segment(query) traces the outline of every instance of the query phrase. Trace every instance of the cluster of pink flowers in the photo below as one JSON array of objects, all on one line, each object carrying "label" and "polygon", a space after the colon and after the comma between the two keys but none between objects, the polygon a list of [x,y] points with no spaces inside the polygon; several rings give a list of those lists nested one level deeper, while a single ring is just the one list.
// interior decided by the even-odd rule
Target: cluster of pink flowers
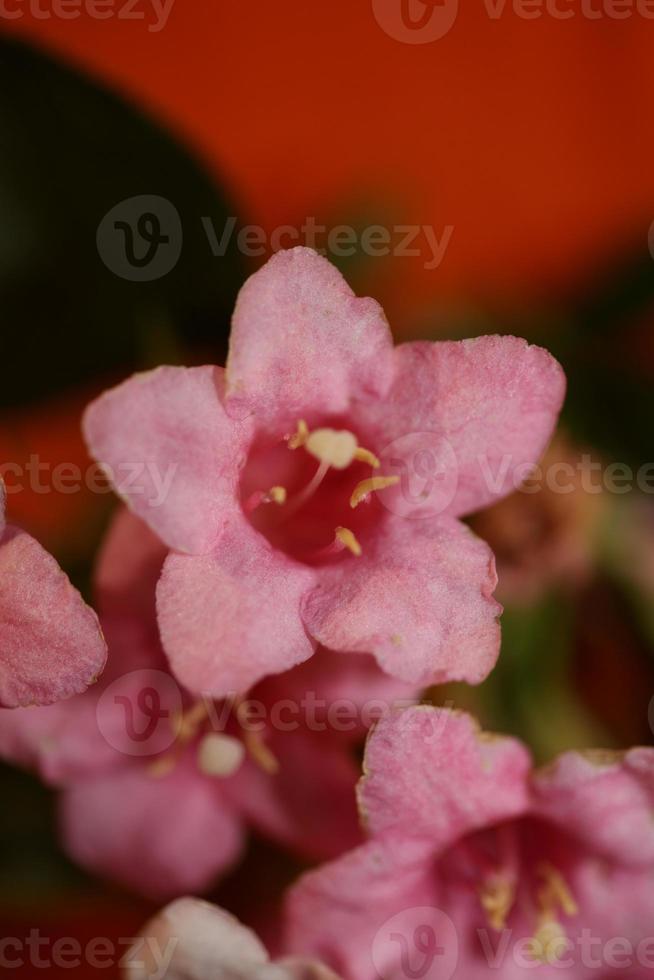
[{"label": "cluster of pink flowers", "polygon": [[[514,337],[494,336],[459,342],[392,344],[389,326],[375,301],[356,298],[338,272],[315,252],[302,248],[279,253],[246,283],[237,301],[227,367],[164,368],[134,377],[92,403],[83,422],[89,449],[109,475],[130,468],[134,474],[98,559],[95,580],[96,616],[37,542],[4,524],[4,494],[0,513],[0,752],[60,789],[62,839],[69,853],[84,866],[160,901],[176,899],[145,928],[145,935],[170,949],[166,976],[183,980],[218,978],[462,978],[544,976],[649,976],[654,967],[654,750],[564,755],[543,771],[533,770],[528,752],[518,741],[482,734],[468,715],[415,703],[429,685],[457,680],[477,684],[487,678],[500,652],[500,632],[494,555],[461,519],[507,495],[543,453],[554,429],[566,388],[561,368],[547,352]],[[291,888],[268,948],[230,914],[184,894],[204,892],[238,861],[251,828],[315,865]],[[154,964],[133,957],[130,980],[155,976]],[[357,753],[374,716],[361,779]],[[352,709],[348,724],[335,724],[344,706]]]}]

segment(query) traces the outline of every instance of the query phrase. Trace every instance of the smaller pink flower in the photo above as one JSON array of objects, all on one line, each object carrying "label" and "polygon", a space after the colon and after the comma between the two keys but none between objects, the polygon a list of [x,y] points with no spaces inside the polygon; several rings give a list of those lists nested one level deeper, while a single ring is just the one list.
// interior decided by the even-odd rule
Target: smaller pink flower
[{"label": "smaller pink flower", "polygon": [[560,365],[546,352],[514,337],[485,337],[457,343],[408,343],[395,348],[382,310],[373,300],[356,298],[335,267],[307,248],[278,253],[244,285],[235,308],[227,368],[164,368],[132,378],[89,406],[84,425],[89,449],[111,474],[115,488],[171,549],[158,589],[158,611],[163,643],[177,677],[191,690],[211,691],[218,698],[309,659],[318,643],[334,651],[372,654],[387,673],[418,686],[450,680],[482,681],[493,667],[499,651],[498,603],[492,598],[496,577],[492,553],[459,519],[511,491],[517,468],[536,461],[550,438],[566,388]]},{"label": "smaller pink flower", "polygon": [[[354,795],[358,774],[354,748],[365,734],[365,718],[360,708],[373,699],[386,703],[407,695],[406,686],[385,677],[370,657],[349,657],[322,651],[308,663],[258,685],[245,702],[218,702],[193,696],[174,681],[159,642],[155,610],[155,587],[167,550],[142,522],[125,510],[119,514],[103,547],[97,573],[98,606],[111,652],[106,670],[98,686],[63,705],[0,712],[0,756],[39,771],[46,781],[60,788],[60,820],[66,851],[82,865],[159,900],[190,891],[203,891],[239,858],[248,828],[254,828],[305,858],[324,861],[361,842]],[[329,718],[329,707],[342,701],[351,707],[351,723],[339,725]],[[311,711],[302,707],[310,696]]]},{"label": "smaller pink flower", "polygon": [[124,980],[152,980],[153,976],[168,980],[339,980],[333,972],[314,959],[290,957],[273,961],[256,934],[223,909],[197,899],[181,898],[169,905],[146,925],[128,957]]},{"label": "smaller pink flower", "polygon": [[6,524],[5,517],[6,496],[4,484],[0,479],[0,706],[7,708],[37,704],[42,705],[68,698],[83,691],[94,682],[103,669],[106,657],[106,647],[96,615],[85,603],[56,562],[31,536],[17,528]]},{"label": "smaller pink flower", "polygon": [[[447,976],[467,980],[572,977],[628,976],[633,980],[651,975],[654,943],[654,749],[633,749],[625,753],[567,752],[544,770],[533,770],[527,750],[514,739],[482,734],[469,716],[428,706],[385,715],[369,739],[358,799],[370,838],[368,843],[332,863],[305,875],[290,893],[288,946],[305,954],[318,956],[349,980],[374,980],[379,975],[404,978],[403,964],[421,965],[430,949],[434,976],[440,976],[438,962],[448,965]],[[415,931],[418,912],[427,921],[437,915],[451,926],[440,936],[442,960],[436,962],[437,947]],[[620,940],[630,960],[627,970],[615,972],[613,940]]]}]

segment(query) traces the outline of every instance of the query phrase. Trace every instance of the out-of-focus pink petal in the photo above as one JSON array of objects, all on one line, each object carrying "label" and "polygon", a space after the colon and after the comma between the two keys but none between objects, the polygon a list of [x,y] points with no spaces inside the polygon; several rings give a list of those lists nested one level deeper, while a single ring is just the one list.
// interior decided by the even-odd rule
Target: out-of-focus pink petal
[{"label": "out-of-focus pink petal", "polygon": [[[336,738],[329,732],[291,731],[273,731],[266,740],[266,745],[278,762],[279,770],[272,775],[251,762],[244,766],[226,786],[226,791],[251,824],[268,837],[281,843],[300,855],[314,861],[328,860],[360,844],[362,837],[356,804],[355,791],[359,775],[359,767],[346,742]],[[280,713],[284,725],[291,726],[291,715],[282,709]]]},{"label": "out-of-focus pink petal", "polygon": [[[380,448],[386,471],[392,474],[414,474],[422,492],[441,464],[447,471],[444,477],[445,497],[429,492],[425,501],[418,494],[412,508],[404,487],[403,513],[420,512],[435,506],[439,513],[460,516],[475,511],[512,491],[527,476],[525,465],[537,463],[554,429],[565,393],[565,377],[560,366],[547,351],[511,336],[491,336],[457,342],[419,342],[400,345],[395,351],[396,371],[393,387],[384,404],[370,405],[381,437],[389,450]],[[433,457],[434,474],[427,466]],[[391,494],[403,492],[399,485]],[[424,480],[419,478],[425,468]]]},{"label": "out-of-focus pink petal", "polygon": [[578,837],[594,850],[626,866],[654,865],[654,748],[634,748],[623,754],[600,752],[567,752],[544,769],[535,773],[533,781],[534,811],[547,817]]},{"label": "out-of-focus pink petal", "polygon": [[151,776],[142,762],[97,778],[77,783],[64,791],[61,801],[61,822],[64,845],[73,859],[94,872],[115,880],[140,893],[159,900],[186,892],[200,892],[206,889],[218,874],[228,869],[238,857],[243,843],[240,823],[222,794],[219,782],[201,778],[193,760],[182,760],[169,776]]},{"label": "out-of-focus pink petal", "polygon": [[330,649],[373,653],[384,671],[409,683],[422,686],[454,680],[481,682],[494,666],[499,651],[500,629],[497,620],[502,608],[491,596],[497,581],[492,553],[471,531],[452,519],[435,522],[396,519],[386,521],[361,558],[321,569],[319,583],[303,600],[302,615],[307,629],[317,641]]},{"label": "out-of-focus pink petal", "polygon": [[[272,964],[265,948],[253,931],[247,928],[226,911],[198,899],[182,898],[169,905],[144,927],[140,935],[147,941],[136,945],[130,956],[126,971],[126,980],[150,980],[154,976],[162,977],[162,969],[165,965],[165,980],[338,980],[327,968],[312,960],[302,960],[294,957]],[[151,950],[156,950],[159,956],[154,956]]]},{"label": "out-of-focus pink petal", "polygon": [[167,558],[157,592],[157,605],[162,641],[174,672],[189,690],[218,698],[245,692],[266,675],[281,672],[307,659],[315,648],[303,627],[299,613],[301,597],[315,580],[314,570],[293,561],[271,547],[243,518],[224,533],[218,550],[213,555],[194,557],[172,554]]},{"label": "out-of-focus pink petal", "polygon": [[97,606],[110,653],[109,660],[103,678],[105,682],[128,672],[147,667],[166,669],[167,665],[161,647],[156,612],[156,587],[168,550],[146,524],[125,507],[118,511],[105,537],[96,566],[95,587]]},{"label": "out-of-focus pink petal", "polygon": [[238,470],[246,455],[251,431],[250,422],[228,419],[222,404],[223,374],[219,368],[206,366],[197,368],[163,367],[148,373],[137,375],[103,395],[88,407],[84,421],[84,430],[91,453],[107,469],[117,492],[169,547],[191,553],[207,553],[215,545],[230,512],[238,507],[237,496]]},{"label": "out-of-focus pink petal", "polygon": [[54,559],[30,536],[16,528],[6,527],[0,542],[0,706],[11,707],[51,703],[84,691],[100,675],[106,659],[106,647],[95,613],[88,607]]},{"label": "out-of-focus pink petal", "polygon": [[472,830],[524,814],[529,806],[528,779],[532,760],[523,745],[516,740],[484,734],[469,715],[424,705],[388,714],[382,718],[367,741],[364,769],[365,775],[359,787],[359,800],[368,830],[373,836],[391,831],[407,839],[420,838],[430,841],[434,854]]},{"label": "out-of-focus pink petal", "polygon": [[374,300],[357,298],[335,267],[311,249],[299,247],[278,253],[244,285],[239,296],[234,314],[227,371],[227,410],[240,417],[247,410],[254,410],[262,426],[273,420],[293,427],[298,418],[345,412],[352,400],[384,392],[391,380],[392,339],[382,308]]},{"label": "out-of-focus pink petal", "polygon": [[301,728],[327,733],[336,738],[355,740],[363,736],[385,711],[414,703],[420,693],[415,686],[391,677],[381,669],[372,655],[356,653],[340,653],[320,647],[311,658],[290,671],[265,679],[253,692],[253,697],[261,699],[266,704],[292,704],[299,709],[297,715]]},{"label": "out-of-focus pink petal", "polygon": [[372,841],[334,861],[302,876],[288,894],[287,905],[286,948],[295,952],[316,957],[343,976],[360,980],[372,980],[378,974],[372,959],[375,936],[390,918],[403,910],[419,906],[438,907],[437,879],[427,850],[415,842],[381,841]]}]

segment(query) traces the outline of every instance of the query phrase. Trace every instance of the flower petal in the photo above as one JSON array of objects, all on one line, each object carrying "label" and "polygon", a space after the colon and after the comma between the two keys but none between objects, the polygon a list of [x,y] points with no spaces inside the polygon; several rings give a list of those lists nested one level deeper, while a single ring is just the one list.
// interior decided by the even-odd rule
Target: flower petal
[{"label": "flower petal", "polygon": [[154,948],[166,955],[169,963],[165,973],[166,980],[232,980],[236,977],[243,979],[257,976],[261,968],[269,964],[269,958],[265,948],[252,931],[241,924],[229,913],[211,904],[195,898],[180,898],[166,907],[141,930],[141,936],[150,941],[145,944],[137,944],[128,959],[125,980],[150,980],[162,966],[151,958],[150,950]]},{"label": "flower petal", "polygon": [[73,859],[94,872],[115,880],[140,893],[161,900],[187,891],[200,892],[207,888],[218,874],[229,868],[239,855],[242,845],[242,829],[229,803],[221,797],[218,784],[202,777],[192,761],[182,760],[170,775],[160,777],[150,776],[143,765],[130,765],[114,773],[81,782],[64,791],[61,802],[62,831],[66,849]]},{"label": "flower petal", "polygon": [[555,822],[580,839],[589,847],[622,864],[654,866],[654,748],[634,748],[623,754],[598,751],[565,753],[544,769],[536,772],[534,778],[534,810]]},{"label": "flower petal", "polygon": [[9,707],[51,703],[84,691],[100,675],[106,659],[106,647],[96,615],[85,603],[55,560],[31,537],[21,530],[7,526],[0,540],[0,706]]},{"label": "flower petal", "polygon": [[388,520],[359,559],[321,569],[318,585],[303,599],[302,616],[309,633],[320,643],[333,650],[373,653],[384,671],[407,682],[424,686],[456,679],[476,683],[484,679],[495,664],[499,650],[500,631],[497,619],[502,607],[491,597],[496,584],[494,560],[489,548],[455,520],[434,521]]},{"label": "flower petal", "polygon": [[473,512],[514,490],[527,476],[526,466],[537,463],[553,431],[565,394],[565,378],[561,367],[549,353],[518,338],[507,336],[490,336],[458,342],[419,342],[400,345],[395,351],[396,371],[393,387],[382,405],[371,406],[379,434],[379,449],[385,473],[401,476],[403,483],[385,493],[390,508],[408,515],[414,511],[425,516],[443,514],[460,516]]},{"label": "flower petal", "polygon": [[[379,975],[372,958],[376,937],[389,919],[404,910],[420,907],[438,907],[437,880],[424,845],[388,839],[371,841],[339,859],[303,875],[287,895],[286,920],[287,924],[285,946],[295,952],[317,957],[341,975],[369,980]],[[384,976],[401,976],[401,973],[383,972]]]},{"label": "flower petal", "polygon": [[239,296],[234,314],[227,370],[228,411],[239,414],[251,409],[262,419],[276,418],[291,426],[300,418],[322,413],[337,414],[346,410],[352,397],[384,392],[391,379],[392,338],[383,311],[374,300],[357,298],[334,266],[311,249],[299,247],[277,254],[245,284]]},{"label": "flower petal", "polygon": [[226,417],[221,401],[223,375],[220,369],[206,366],[197,368],[163,367],[151,372],[135,376],[102,396],[89,406],[84,418],[84,430],[91,453],[107,470],[118,493],[169,547],[191,553],[206,553],[214,546],[230,512],[238,507],[237,494],[238,468],[245,455],[251,430],[249,421],[237,422]]},{"label": "flower petal", "polygon": [[171,554],[166,561],[157,594],[157,605],[162,641],[173,670],[182,684],[194,692],[219,698],[245,692],[266,675],[281,672],[307,659],[312,654],[314,646],[303,628],[299,613],[301,597],[314,581],[313,571],[292,561],[273,549],[243,518],[224,532],[219,549],[211,555],[196,557]]},{"label": "flower petal", "polygon": [[407,839],[420,838],[430,841],[434,853],[475,829],[526,813],[529,803],[528,778],[531,768],[531,759],[526,749],[516,740],[482,733],[473,718],[463,713],[423,705],[384,715],[369,738],[365,754],[364,777],[359,786],[359,800],[370,834],[376,835],[390,831]]}]

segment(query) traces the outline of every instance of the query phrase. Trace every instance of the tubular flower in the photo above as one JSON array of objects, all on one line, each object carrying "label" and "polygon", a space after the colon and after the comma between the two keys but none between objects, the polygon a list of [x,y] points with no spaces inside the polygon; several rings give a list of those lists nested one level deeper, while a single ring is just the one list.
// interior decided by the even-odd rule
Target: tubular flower
[{"label": "tubular flower", "polygon": [[568,752],[544,770],[533,771],[527,750],[516,740],[482,734],[469,716],[441,709],[419,707],[384,716],[369,739],[359,797],[370,841],[334,862],[303,876],[288,899],[288,944],[302,953],[318,956],[344,976],[358,980],[409,975],[400,971],[407,961],[417,969],[431,956],[425,975],[466,978],[591,977],[625,976],[648,977],[652,970],[654,895],[654,749],[633,749],[624,754]]},{"label": "tubular flower", "polygon": [[[326,860],[361,842],[354,792],[359,772],[353,748],[362,738],[369,723],[362,708],[374,698],[387,704],[408,694],[406,687],[384,675],[371,657],[353,657],[321,651],[308,663],[258,685],[247,700],[233,697],[221,702],[193,696],[173,680],[159,641],[155,610],[155,586],[167,551],[140,520],[124,509],[117,517],[100,555],[96,586],[99,612],[111,651],[106,670],[97,686],[64,704],[0,712],[0,757],[38,771],[46,782],[60,789],[60,823],[66,851],[80,864],[160,901],[190,891],[203,891],[238,859],[248,828],[253,828],[309,860]],[[350,707],[350,722],[341,725],[329,708]]]},{"label": "tubular flower", "polygon": [[409,343],[394,349],[383,311],[373,300],[356,298],[335,268],[308,248],[298,248],[277,254],[245,284],[236,303],[227,369],[165,367],[131,379],[91,404],[85,416],[85,433],[91,451],[113,478],[115,488],[171,549],[158,586],[158,612],[163,643],[177,677],[191,690],[211,691],[217,698],[234,689],[244,691],[263,678],[309,659],[318,643],[334,651],[372,653],[386,672],[416,686],[456,679],[479,683],[491,670],[498,655],[500,606],[492,598],[496,577],[492,552],[457,519],[512,490],[516,469],[538,459],[551,434],[565,392],[562,370],[547,352],[512,337],[486,337],[458,343]]},{"label": "tubular flower", "polygon": [[0,479],[0,707],[12,708],[35,704],[42,705],[65,699],[85,690],[101,673],[106,657],[106,646],[96,615],[86,604],[53,558],[26,532],[5,523],[5,486]]}]

